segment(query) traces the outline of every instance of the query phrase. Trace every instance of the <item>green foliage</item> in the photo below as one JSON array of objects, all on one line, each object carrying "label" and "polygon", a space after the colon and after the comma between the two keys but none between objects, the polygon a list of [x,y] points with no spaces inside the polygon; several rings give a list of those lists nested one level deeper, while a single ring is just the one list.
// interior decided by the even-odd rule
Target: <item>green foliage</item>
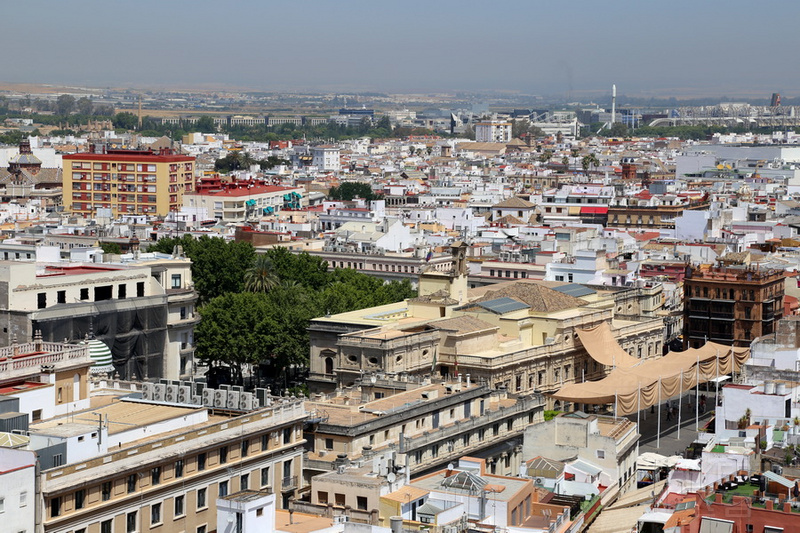
[{"label": "green foliage", "polygon": [[120,112],[115,115],[112,119],[112,123],[114,128],[124,130],[133,130],[137,128],[138,120],[137,116],[132,113],[128,112]]},{"label": "green foliage", "polygon": [[558,410],[545,410],[543,414],[544,414],[544,421],[548,421],[551,420],[557,416],[562,411]]},{"label": "green foliage", "polygon": [[268,292],[280,283],[278,277],[274,274],[272,264],[270,257],[265,254],[260,254],[256,256],[253,264],[244,274],[244,284],[245,290],[252,292]]},{"label": "green foliage", "polygon": [[105,254],[121,254],[122,252],[121,248],[118,243],[110,242],[101,242],[100,245],[101,248]]},{"label": "green foliage", "polygon": [[218,296],[229,293],[236,293],[244,291],[244,274],[253,265],[255,258],[255,251],[250,243],[239,241],[227,241],[223,238],[202,236],[198,240],[188,234],[180,238],[163,238],[149,248],[150,251],[157,251],[165,253],[171,253],[176,245],[182,245],[185,254],[192,260],[192,276],[198,295],[200,304],[206,303]]},{"label": "green foliage", "polygon": [[[197,356],[206,363],[230,365],[241,377],[241,365],[268,362],[277,370],[283,370],[289,365],[306,365],[309,347],[307,328],[312,319],[319,316],[401,301],[416,294],[409,281],[385,283],[379,279],[348,269],[327,270],[327,263],[306,253],[294,254],[283,248],[275,248],[251,261],[252,267],[242,272],[242,285],[253,288],[251,277],[260,275],[256,271],[266,272],[270,279],[270,288],[264,291],[222,294],[209,300],[200,310],[202,320],[196,329]],[[184,238],[182,241],[188,256],[198,256],[194,248],[203,238],[194,243]],[[161,251],[171,250],[176,239],[164,239]]]},{"label": "green foliage", "polygon": [[219,172],[228,173],[235,170],[245,170],[255,163],[255,161],[248,153],[241,151],[231,151],[223,158],[217,159],[215,162],[215,170]]},{"label": "green foliage", "polygon": [[200,117],[194,126],[196,130],[202,133],[209,133],[218,131],[214,119],[210,116],[208,115]]},{"label": "green foliage", "polygon": [[605,134],[608,137],[626,137],[630,135],[629,128],[624,124],[620,122],[615,122],[611,127],[601,133]]},{"label": "green foliage", "polygon": [[18,130],[12,130],[7,132],[0,135],[0,144],[18,145],[23,138],[27,135]]},{"label": "green foliage", "polygon": [[368,201],[379,199],[381,196],[374,193],[370,184],[358,182],[345,182],[337,187],[335,186],[331,188],[328,195],[330,199],[337,200],[344,200],[348,201],[352,200],[356,197],[362,198]]},{"label": "green foliage", "polygon": [[74,97],[68,94],[62,94],[57,98],[56,102],[56,106],[55,110],[57,114],[62,115],[68,115],[74,111],[76,105],[76,101]]}]

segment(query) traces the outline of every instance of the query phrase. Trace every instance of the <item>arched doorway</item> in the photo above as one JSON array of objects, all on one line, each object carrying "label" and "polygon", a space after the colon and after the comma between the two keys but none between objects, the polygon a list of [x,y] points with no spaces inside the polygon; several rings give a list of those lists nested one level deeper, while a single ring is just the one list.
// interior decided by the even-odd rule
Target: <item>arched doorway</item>
[{"label": "arched doorway", "polygon": [[325,375],[329,375],[333,374],[333,359],[330,357],[326,357],[325,360]]}]

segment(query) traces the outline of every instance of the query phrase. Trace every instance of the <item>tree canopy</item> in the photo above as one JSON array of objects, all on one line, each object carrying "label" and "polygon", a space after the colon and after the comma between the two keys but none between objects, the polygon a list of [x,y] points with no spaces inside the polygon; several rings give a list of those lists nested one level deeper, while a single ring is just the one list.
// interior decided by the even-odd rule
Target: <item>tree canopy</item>
[{"label": "tree canopy", "polygon": [[[231,367],[235,378],[241,379],[243,365],[267,364],[272,367],[276,376],[290,365],[307,366],[309,346],[307,327],[314,317],[396,302],[414,296],[415,292],[409,281],[385,283],[380,279],[349,269],[327,270],[327,262],[306,253],[294,254],[284,248],[275,248],[251,260],[250,267],[241,273],[242,289],[246,286],[253,292],[229,291],[212,298],[200,308],[201,320],[195,331],[196,355],[200,360],[212,365],[222,364]],[[194,243],[185,239],[187,255],[199,257],[195,249],[203,238]],[[254,279],[262,274],[269,279],[269,287],[264,283],[255,283]],[[164,244],[165,249],[179,240],[172,239]],[[198,273],[202,276],[206,275],[205,270],[199,268]],[[265,290],[253,290],[258,286]]]},{"label": "tree canopy", "polygon": [[350,201],[357,197],[362,198],[368,201],[379,199],[381,196],[374,193],[370,184],[358,182],[345,182],[340,184],[342,185],[331,187],[328,197],[334,200],[343,200]]},{"label": "tree canopy", "polygon": [[208,302],[214,298],[229,293],[236,293],[244,291],[244,273],[253,266],[255,258],[255,251],[250,243],[239,241],[227,241],[223,238],[203,236],[197,239],[190,235],[185,235],[179,238],[163,238],[148,249],[155,252],[172,253],[176,245],[182,246],[185,254],[192,260],[192,275],[195,287],[198,293],[199,302],[203,304]]}]

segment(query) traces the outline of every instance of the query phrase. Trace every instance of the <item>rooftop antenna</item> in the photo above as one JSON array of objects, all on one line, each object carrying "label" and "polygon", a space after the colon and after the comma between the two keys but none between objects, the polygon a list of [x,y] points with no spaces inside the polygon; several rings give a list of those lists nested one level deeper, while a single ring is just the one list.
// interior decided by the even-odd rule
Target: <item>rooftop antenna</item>
[{"label": "rooftop antenna", "polygon": [[141,131],[142,125],[142,99],[141,94],[139,94],[138,103],[138,130]]}]

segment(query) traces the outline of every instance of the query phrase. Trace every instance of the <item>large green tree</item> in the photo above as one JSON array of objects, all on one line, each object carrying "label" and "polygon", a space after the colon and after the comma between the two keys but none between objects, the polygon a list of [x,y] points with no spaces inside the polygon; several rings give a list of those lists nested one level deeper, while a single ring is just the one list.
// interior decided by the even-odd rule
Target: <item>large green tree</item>
[{"label": "large green tree", "polygon": [[56,106],[55,110],[58,115],[69,115],[75,109],[76,101],[74,97],[68,94],[62,94],[57,98],[56,102]]},{"label": "large green tree", "polygon": [[271,258],[265,254],[259,254],[255,259],[253,264],[244,274],[244,284],[245,290],[252,292],[268,292],[280,283],[279,278],[275,275]]},{"label": "large green tree", "polygon": [[368,201],[379,199],[381,195],[376,195],[373,191],[371,185],[368,183],[356,182],[344,182],[337,186],[332,187],[329,192],[329,198],[335,200],[341,200],[350,201],[357,197],[362,198]]},{"label": "large green tree", "polygon": [[153,245],[148,250],[171,253],[177,245],[182,246],[185,254],[192,260],[192,273],[193,279],[200,303],[205,303],[216,297],[227,293],[242,292],[244,288],[244,274],[253,265],[255,258],[255,251],[250,243],[241,241],[227,241],[223,238],[203,236],[197,239],[190,235],[185,235],[179,238],[163,238]]}]

